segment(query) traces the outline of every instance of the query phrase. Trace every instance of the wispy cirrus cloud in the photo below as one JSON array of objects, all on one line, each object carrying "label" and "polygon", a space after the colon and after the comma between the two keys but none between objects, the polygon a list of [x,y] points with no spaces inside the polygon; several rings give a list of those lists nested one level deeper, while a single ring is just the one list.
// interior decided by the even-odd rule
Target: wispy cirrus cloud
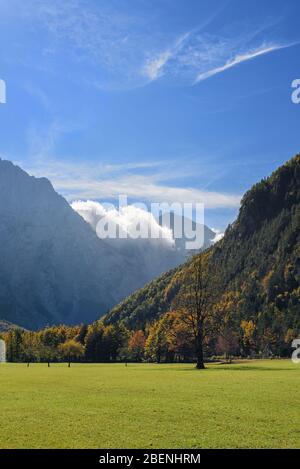
[{"label": "wispy cirrus cloud", "polygon": [[143,72],[151,81],[156,79],[163,75],[163,71],[166,65],[171,59],[176,57],[183,46],[185,41],[188,40],[191,33],[187,32],[178,38],[175,43],[174,46],[160,53],[156,56],[152,58],[147,59],[145,64],[143,68]]},{"label": "wispy cirrus cloud", "polygon": [[152,81],[152,80],[156,80],[158,78],[162,75],[163,68],[173,55],[171,51],[167,49],[167,51],[161,53],[156,57],[148,60],[144,66],[143,69],[146,76]]},{"label": "wispy cirrus cloud", "polygon": [[228,60],[225,64],[211,69],[204,72],[199,73],[195,81],[197,83],[213,76],[221,73],[233,67],[242,63],[253,59],[262,55],[264,55],[286,47],[291,47],[294,43],[292,44],[281,45],[279,44],[271,44],[269,45],[263,44],[259,47],[257,49],[251,50],[241,54],[237,54],[233,59]]},{"label": "wispy cirrus cloud", "polygon": [[[258,24],[233,24],[215,29],[210,26],[219,14],[219,9],[206,18],[202,18],[197,27],[187,31],[173,30],[162,30],[162,23],[158,20],[159,10],[150,14],[148,10],[136,8],[124,8],[122,2],[86,2],[82,0],[27,0],[26,4],[21,0],[3,0],[10,3],[28,29],[42,28],[47,34],[47,51],[43,50],[40,57],[31,58],[31,65],[37,64],[43,68],[43,61],[49,67],[49,50],[52,58],[63,53],[64,60],[71,60],[75,63],[87,65],[86,77],[82,76],[82,67],[80,67],[80,79],[95,85],[99,88],[122,89],[144,86],[157,80],[163,79],[186,85],[193,85],[238,65],[294,44],[280,38],[276,32],[277,19],[265,20]],[[21,58],[26,61],[26,51]]]}]

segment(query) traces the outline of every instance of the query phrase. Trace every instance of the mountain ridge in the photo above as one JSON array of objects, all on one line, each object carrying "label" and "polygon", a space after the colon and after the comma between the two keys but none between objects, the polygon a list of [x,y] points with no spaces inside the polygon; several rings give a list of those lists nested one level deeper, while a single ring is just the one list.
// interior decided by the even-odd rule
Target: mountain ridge
[{"label": "mountain ridge", "polygon": [[[236,315],[239,320],[253,321],[258,330],[267,329],[282,342],[289,329],[300,333],[300,316],[299,312],[300,300],[300,153],[265,178],[244,194],[237,220],[226,229],[224,237],[209,249],[211,261],[215,267],[215,278],[211,280],[220,288],[220,296],[227,292],[238,292],[243,300],[236,307]],[[186,266],[181,266],[150,283],[116,306],[105,317],[105,324],[120,322],[133,329],[145,328],[150,323],[156,320],[172,308],[172,302],[180,286],[180,278]]]},{"label": "mountain ridge", "polygon": [[[0,304],[1,318],[26,327],[36,327],[59,322],[74,323],[92,320],[132,290],[126,279],[125,270],[120,268],[125,259],[107,246],[96,235],[88,224],[72,209],[64,198],[55,192],[50,182],[45,178],[37,178],[30,176],[20,168],[5,160],[0,160],[0,215],[1,219],[0,234],[1,245],[0,256]],[[126,267],[137,284],[138,274],[135,267],[126,259]],[[113,270],[116,287],[113,292],[109,276]]]}]

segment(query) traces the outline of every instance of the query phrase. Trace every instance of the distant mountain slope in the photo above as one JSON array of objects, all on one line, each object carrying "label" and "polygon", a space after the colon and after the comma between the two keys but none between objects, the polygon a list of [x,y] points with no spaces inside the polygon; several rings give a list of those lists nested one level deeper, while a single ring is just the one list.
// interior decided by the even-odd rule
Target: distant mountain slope
[{"label": "distant mountain slope", "polygon": [[[270,328],[272,334],[285,334],[290,328],[300,332],[300,154],[291,160],[276,171],[268,178],[261,181],[245,194],[237,220],[226,231],[224,238],[211,248],[211,257],[215,270],[215,277],[211,282],[216,282],[221,294],[230,290],[239,292],[242,300],[236,308],[240,319],[254,320],[258,328]],[[112,309],[105,318],[106,323],[121,321],[132,328],[141,328],[169,309],[173,298],[178,289],[181,267],[174,271],[154,281]]]},{"label": "distant mountain slope", "polygon": [[4,320],[0,320],[0,333],[2,332],[6,332],[10,330],[17,329],[24,329],[19,327],[21,326],[16,325]]},{"label": "distant mountain slope", "polygon": [[115,303],[146,282],[138,268],[129,257],[116,252],[99,239],[91,228],[69,205],[66,200],[55,192],[50,182],[44,178],[33,178],[18,167],[7,161],[0,160],[0,318],[30,328],[61,322],[68,323],[89,322],[106,311]]},{"label": "distant mountain slope", "polygon": [[[188,219],[184,217],[173,212],[170,212],[170,221],[169,226],[173,234],[175,241],[175,246],[179,256],[181,254],[181,263],[185,261],[191,254],[196,252],[186,249],[186,242],[191,240],[186,236],[185,231],[187,227],[187,221]],[[201,250],[205,249],[209,247],[213,244],[216,237],[216,233],[205,225],[197,225],[196,221],[192,221],[191,225],[194,232],[195,232],[197,226],[202,227],[203,231],[203,246]],[[177,228],[180,233],[180,226],[182,231],[183,236],[176,238],[174,234]],[[164,224],[162,214],[159,218],[159,222],[160,226],[168,226]]]},{"label": "distant mountain slope", "polygon": [[[98,202],[92,201],[78,201],[73,202],[71,205],[74,210],[81,215],[86,222],[90,224],[95,232],[97,231],[97,225],[104,217],[118,227],[118,230],[125,234],[126,233],[127,238],[106,238],[102,240],[115,251],[130,258],[132,262],[139,266],[139,271],[143,274],[143,279],[147,282],[169,270],[174,268],[186,261],[193,251],[186,249],[186,242],[191,240],[184,236],[180,238],[174,237],[175,227],[180,230],[180,226],[184,235],[186,230],[189,226],[185,217],[170,212],[170,219],[166,225],[161,216],[158,221],[151,214],[132,205],[121,208],[118,214],[116,210],[106,210],[104,206]],[[149,230],[153,225],[158,230],[162,227],[166,227],[168,236],[165,238],[161,237],[153,238],[133,238],[131,230],[133,226],[141,226],[145,227]],[[192,227],[194,233],[196,226],[200,227],[200,231],[203,227],[203,244],[202,249],[212,245],[217,234],[206,226],[198,225],[193,220]],[[160,235],[164,234],[164,229],[161,229]]]},{"label": "distant mountain slope", "polygon": [[[8,161],[0,160],[0,318],[30,329],[61,322],[68,324],[91,322],[131,293],[165,271],[177,265],[185,260],[185,253],[181,250],[173,247],[171,243],[163,243],[158,240],[136,239],[122,240],[100,240],[94,230],[80,215],[73,210],[64,198],[57,194],[48,179],[31,177],[20,168]],[[207,243],[215,234],[206,228]]]}]

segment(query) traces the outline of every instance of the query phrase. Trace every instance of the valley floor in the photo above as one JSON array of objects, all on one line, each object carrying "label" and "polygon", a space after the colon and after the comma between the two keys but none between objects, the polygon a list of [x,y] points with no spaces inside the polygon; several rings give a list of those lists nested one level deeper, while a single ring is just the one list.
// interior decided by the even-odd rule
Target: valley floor
[{"label": "valley floor", "polygon": [[300,448],[299,407],[300,365],[295,365],[289,360],[259,360],[227,365],[212,364],[204,371],[196,371],[192,365],[181,365],[129,364],[127,368],[122,364],[75,364],[68,368],[66,364],[54,364],[49,368],[43,364],[34,364],[27,368],[25,364],[0,364],[0,448],[261,448]]}]

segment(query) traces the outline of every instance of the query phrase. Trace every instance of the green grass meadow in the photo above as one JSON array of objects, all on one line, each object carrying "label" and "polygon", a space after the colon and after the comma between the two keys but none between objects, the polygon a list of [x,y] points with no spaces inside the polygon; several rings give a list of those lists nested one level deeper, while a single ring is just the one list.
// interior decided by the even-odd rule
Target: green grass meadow
[{"label": "green grass meadow", "polygon": [[0,364],[0,448],[300,448],[300,403],[299,398],[300,376],[300,365],[295,365],[289,360],[260,360],[227,365],[214,364],[202,371],[195,370],[192,365],[129,364],[127,368],[122,364],[73,364],[70,369],[64,364],[54,364],[49,368],[43,364],[33,364],[28,368],[23,364]]}]

